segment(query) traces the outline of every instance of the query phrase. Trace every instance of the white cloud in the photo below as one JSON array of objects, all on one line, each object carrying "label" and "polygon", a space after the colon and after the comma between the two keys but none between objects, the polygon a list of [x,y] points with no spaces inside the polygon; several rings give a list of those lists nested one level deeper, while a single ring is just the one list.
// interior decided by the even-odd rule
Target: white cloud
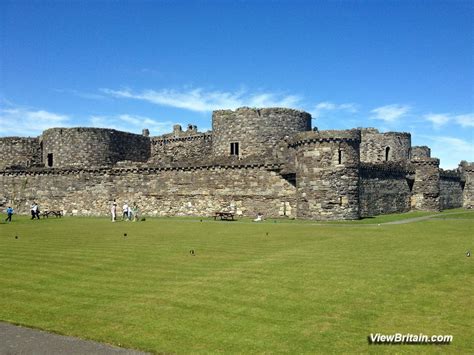
[{"label": "white cloud", "polygon": [[0,109],[0,135],[5,136],[9,135],[14,136],[37,136],[41,134],[43,130],[50,128],[59,126],[64,127],[70,125],[70,116],[50,112],[43,110],[33,110],[22,108],[6,108],[4,109]]},{"label": "white cloud", "polygon": [[142,116],[125,114],[120,115],[106,116],[91,116],[89,119],[89,124],[94,127],[111,128],[123,131],[137,133],[141,133],[142,129],[146,128],[150,130],[151,135],[158,135],[171,132],[174,123],[170,121],[158,121],[154,119]]},{"label": "white cloud", "polygon": [[346,112],[353,113],[357,112],[358,110],[356,105],[352,103],[336,104],[331,102],[325,101],[323,102],[317,103],[314,108],[311,112],[313,118],[317,118],[321,117],[324,113],[326,111],[342,111]]},{"label": "white cloud", "polygon": [[474,114],[472,113],[456,115],[447,113],[439,114],[435,114],[431,113],[423,116],[424,119],[432,123],[435,128],[439,128],[449,123],[455,123],[460,125],[463,127],[474,127]]},{"label": "white cloud", "polygon": [[208,112],[219,109],[233,109],[244,106],[255,107],[295,107],[300,101],[300,97],[293,95],[283,95],[272,93],[247,93],[244,91],[233,92],[211,91],[206,91],[200,88],[195,89],[180,91],[165,89],[159,91],[151,90],[147,90],[137,93],[133,92],[128,89],[117,90],[105,89],[101,89],[102,92],[111,96],[118,98],[126,98],[146,101],[157,105],[174,107],[199,112]]},{"label": "white cloud", "polygon": [[457,115],[455,118],[456,122],[462,126],[463,127],[474,127],[474,113],[469,113],[471,114]]},{"label": "white cloud", "polygon": [[393,104],[394,105],[389,105],[378,107],[370,111],[375,115],[371,118],[382,120],[389,123],[394,122],[402,117],[407,114],[410,110],[410,106]]},{"label": "white cloud", "polygon": [[423,116],[425,120],[430,121],[433,125],[434,127],[438,128],[444,125],[450,121],[451,120],[451,116],[447,114],[427,114]]}]

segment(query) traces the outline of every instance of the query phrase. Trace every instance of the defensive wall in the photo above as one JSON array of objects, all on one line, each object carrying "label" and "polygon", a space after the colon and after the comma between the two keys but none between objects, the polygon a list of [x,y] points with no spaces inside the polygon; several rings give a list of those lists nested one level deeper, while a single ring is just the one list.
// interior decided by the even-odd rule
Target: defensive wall
[{"label": "defensive wall", "polygon": [[198,132],[197,127],[189,124],[186,130],[175,124],[171,133],[151,138],[146,128],[141,135],[100,128],[51,128],[36,138],[0,137],[0,147],[5,153],[0,161],[0,202],[12,204],[19,213],[28,213],[31,202],[36,200],[43,208],[60,209],[70,214],[85,215],[107,215],[112,201],[138,203],[143,214],[157,216],[187,215],[206,216],[224,208],[231,208],[240,215],[251,216],[261,213],[269,217],[281,216],[321,220],[350,219],[411,210],[438,210],[463,206],[474,206],[474,163],[462,162],[458,169],[451,171],[439,170],[439,159],[432,158],[429,147],[411,147],[410,133],[396,132],[381,133],[374,128],[346,130],[311,130],[311,116],[305,112],[283,108],[242,108],[234,110],[222,110],[213,112],[213,131]]},{"label": "defensive wall", "polygon": [[410,175],[415,172],[397,163],[386,164],[376,163],[361,163],[360,168],[360,216],[365,217],[374,216],[382,214],[406,212],[410,211],[411,207],[411,186]]},{"label": "defensive wall", "polygon": [[279,216],[296,217],[295,188],[278,174],[279,165],[242,165],[154,168],[145,167],[125,168],[69,169],[51,169],[47,171],[14,171],[0,173],[0,185],[3,194],[20,213],[29,213],[29,207],[32,201],[40,203],[41,209],[58,209],[74,215],[108,215],[114,198],[120,205],[125,202],[137,203],[142,213],[149,216],[208,216],[219,210],[230,208],[239,215],[254,216],[259,212],[267,216]]}]

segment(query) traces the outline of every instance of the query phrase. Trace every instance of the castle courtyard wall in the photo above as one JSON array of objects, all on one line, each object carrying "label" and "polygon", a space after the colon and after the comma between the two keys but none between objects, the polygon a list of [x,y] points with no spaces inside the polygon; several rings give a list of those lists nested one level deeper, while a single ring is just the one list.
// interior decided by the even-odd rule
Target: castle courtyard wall
[{"label": "castle courtyard wall", "polygon": [[396,168],[396,167],[379,164],[370,164],[366,163],[361,165],[360,172],[360,213],[361,217],[368,217],[383,214],[409,212],[410,208],[411,191],[406,177],[407,173],[406,170]]},{"label": "castle courtyard wall", "polygon": [[117,200],[119,213],[124,202],[137,203],[143,215],[150,216],[211,216],[214,212],[230,207],[239,215],[252,217],[261,212],[267,217],[275,217],[282,216],[295,217],[296,208],[295,201],[295,188],[270,167],[260,166],[226,167],[220,166],[212,167],[184,168],[88,169],[53,169],[34,172],[0,172],[0,187],[6,199],[19,213],[28,214],[30,205],[34,200],[40,205],[42,210],[49,209],[62,210],[68,215],[101,216],[108,215],[113,198]]}]

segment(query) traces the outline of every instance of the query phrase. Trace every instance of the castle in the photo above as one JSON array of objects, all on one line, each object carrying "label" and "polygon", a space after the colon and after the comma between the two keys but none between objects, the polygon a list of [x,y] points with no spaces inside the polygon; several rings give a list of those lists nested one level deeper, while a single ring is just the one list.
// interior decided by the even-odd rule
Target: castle
[{"label": "castle", "polygon": [[430,157],[430,150],[427,146],[411,147],[411,134],[396,132],[381,133],[375,128],[319,131],[311,126],[311,114],[287,108],[265,108],[259,109],[243,107],[235,110],[214,110],[212,117],[212,132],[199,132],[193,124],[183,131],[180,125],[174,125],[172,133],[150,138],[147,128],[142,135],[101,128],[50,128],[35,138],[11,137],[0,138],[0,149],[3,153],[0,162],[0,203],[13,205],[19,213],[28,213],[31,201],[37,201],[43,209],[61,210],[70,215],[108,215],[112,201],[137,203],[144,216],[207,216],[225,208],[231,208],[239,215],[252,217],[261,212],[267,217],[282,217],[327,220],[351,219],[412,210],[438,210],[474,206],[474,164],[462,161],[458,169],[446,171],[439,168],[439,159]]}]

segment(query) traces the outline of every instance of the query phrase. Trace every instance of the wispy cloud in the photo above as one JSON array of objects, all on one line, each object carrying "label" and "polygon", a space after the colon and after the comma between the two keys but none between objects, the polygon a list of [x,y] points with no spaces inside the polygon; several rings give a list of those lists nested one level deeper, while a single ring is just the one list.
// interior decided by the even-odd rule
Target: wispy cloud
[{"label": "wispy cloud", "polygon": [[34,110],[15,107],[17,108],[4,108],[0,109],[0,135],[7,136],[7,135],[16,136],[36,136],[41,134],[43,130],[53,127],[62,126],[60,127],[70,126],[71,118],[67,115],[50,112],[43,110]]},{"label": "wispy cloud", "polygon": [[447,113],[437,114],[431,113],[423,116],[424,120],[431,122],[435,128],[439,128],[447,124],[447,123],[451,123],[458,124],[463,127],[474,127],[474,113],[462,114],[459,115]]},{"label": "wispy cloud", "polygon": [[104,100],[109,99],[109,97],[105,95],[95,93],[85,92],[80,91],[72,89],[55,89],[56,92],[61,93],[71,94],[78,97],[91,100]]},{"label": "wispy cloud", "polygon": [[375,108],[370,112],[373,114],[372,119],[377,119],[382,120],[388,123],[392,123],[398,120],[407,114],[411,110],[410,106],[405,105],[391,104],[393,105],[388,105]]},{"label": "wispy cloud", "polygon": [[474,113],[470,113],[470,114],[457,115],[455,118],[456,122],[463,127],[474,127]]},{"label": "wispy cloud", "polygon": [[105,116],[96,115],[89,118],[89,124],[94,127],[111,128],[123,131],[137,133],[141,133],[144,128],[149,129],[152,135],[158,135],[172,131],[173,121],[160,121],[147,117],[135,115],[123,114],[119,115]]},{"label": "wispy cloud", "polygon": [[302,99],[295,95],[284,95],[273,93],[249,93],[245,91],[230,92],[220,91],[207,91],[200,88],[180,91],[167,89],[157,91],[153,90],[146,90],[139,92],[134,92],[128,89],[117,90],[105,89],[101,89],[102,92],[113,97],[140,100],[163,106],[167,106],[200,112],[208,112],[219,109],[233,109],[244,106],[255,107],[296,107]]},{"label": "wispy cloud", "polygon": [[315,105],[311,112],[313,118],[318,118],[324,115],[325,112],[336,111],[341,111],[351,113],[356,113],[358,110],[357,105],[353,103],[350,103],[336,104],[332,102],[324,101],[325,102],[320,102]]},{"label": "wispy cloud", "polygon": [[424,119],[432,123],[434,127],[438,128],[444,125],[450,121],[452,119],[450,115],[446,114],[427,114],[423,116]]}]

